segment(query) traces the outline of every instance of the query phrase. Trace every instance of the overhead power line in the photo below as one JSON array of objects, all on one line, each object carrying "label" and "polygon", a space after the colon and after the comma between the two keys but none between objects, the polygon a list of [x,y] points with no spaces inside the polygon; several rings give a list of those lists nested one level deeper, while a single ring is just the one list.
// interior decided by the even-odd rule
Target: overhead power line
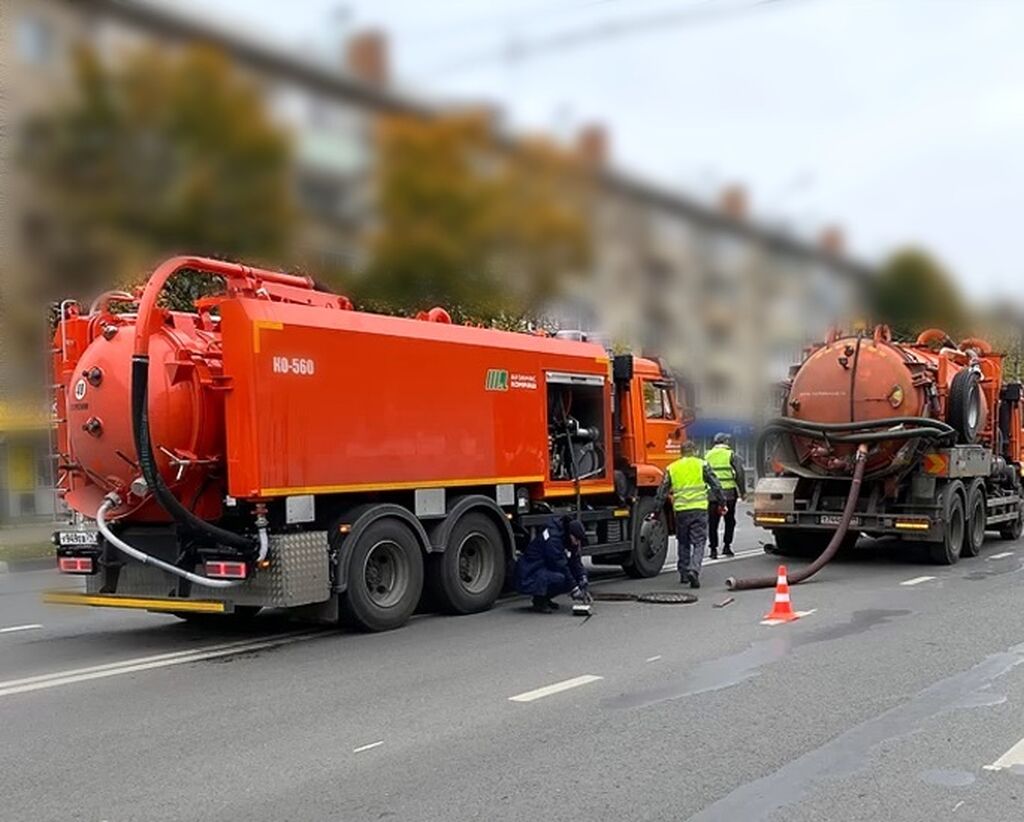
[{"label": "overhead power line", "polygon": [[655,33],[670,27],[680,27],[720,21],[808,0],[758,0],[740,5],[724,5],[709,0],[704,5],[653,14],[614,19],[531,39],[509,39],[503,47],[473,54],[441,65],[435,70],[435,74],[448,74],[491,63],[502,62],[514,63],[550,54],[588,46],[596,43],[649,33]]}]

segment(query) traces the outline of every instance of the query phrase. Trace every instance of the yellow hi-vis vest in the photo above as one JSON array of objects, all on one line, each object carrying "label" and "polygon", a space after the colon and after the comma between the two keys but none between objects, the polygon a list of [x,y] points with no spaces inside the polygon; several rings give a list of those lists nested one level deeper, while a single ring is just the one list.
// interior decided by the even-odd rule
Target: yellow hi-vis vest
[{"label": "yellow hi-vis vest", "polygon": [[669,464],[667,470],[671,480],[674,510],[678,511],[697,510],[706,509],[708,505],[708,493],[703,474],[704,468],[704,461],[698,457],[689,456],[681,458]]},{"label": "yellow hi-vis vest", "polygon": [[737,488],[735,473],[731,463],[733,452],[728,446],[720,444],[713,447],[706,455],[706,461],[719,480],[724,490],[733,490]]}]

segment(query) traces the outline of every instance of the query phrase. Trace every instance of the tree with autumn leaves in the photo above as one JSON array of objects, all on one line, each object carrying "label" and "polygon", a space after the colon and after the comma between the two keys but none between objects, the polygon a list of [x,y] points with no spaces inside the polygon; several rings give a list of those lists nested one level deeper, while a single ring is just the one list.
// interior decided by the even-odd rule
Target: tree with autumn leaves
[{"label": "tree with autumn leaves", "polygon": [[542,138],[524,138],[513,142],[496,135],[486,114],[471,112],[427,117],[385,116],[377,124],[376,221],[369,241],[370,263],[365,276],[354,283],[357,294],[388,310],[408,311],[439,304],[447,307],[458,321],[482,322],[507,327],[522,327],[557,289],[562,278],[581,271],[590,259],[588,217],[593,171],[579,157]]},{"label": "tree with autumn leaves", "polygon": [[[182,252],[258,262],[278,260],[287,254],[295,221],[291,192],[291,154],[288,136],[269,117],[258,89],[237,74],[227,57],[213,48],[195,47],[179,52],[155,49],[141,50],[109,64],[85,47],[74,54],[75,86],[70,98],[35,119],[28,127],[24,159],[34,175],[51,231],[37,250],[50,296],[87,295],[97,290],[137,282],[161,257]],[[184,308],[211,284],[186,272],[170,283],[170,303]]]}]

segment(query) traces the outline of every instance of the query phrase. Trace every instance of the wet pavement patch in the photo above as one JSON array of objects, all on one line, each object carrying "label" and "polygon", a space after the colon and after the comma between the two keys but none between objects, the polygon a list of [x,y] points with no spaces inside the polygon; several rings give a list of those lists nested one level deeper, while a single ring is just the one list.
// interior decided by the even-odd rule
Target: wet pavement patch
[{"label": "wet pavement patch", "polygon": [[848,622],[799,633],[783,634],[755,642],[743,651],[699,664],[682,681],[628,694],[624,694],[605,700],[605,707],[621,709],[638,708],[733,686],[759,675],[762,667],[781,659],[797,647],[835,640],[862,633],[889,622],[894,618],[911,614],[909,610],[868,609],[854,612]]}]

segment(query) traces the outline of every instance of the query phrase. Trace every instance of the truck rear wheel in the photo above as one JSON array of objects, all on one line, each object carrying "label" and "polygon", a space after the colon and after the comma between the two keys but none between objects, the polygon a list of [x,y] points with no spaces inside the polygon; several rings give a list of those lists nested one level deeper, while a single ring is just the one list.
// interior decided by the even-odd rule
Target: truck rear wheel
[{"label": "truck rear wheel", "polygon": [[471,512],[460,518],[452,530],[443,553],[430,555],[427,565],[427,586],[432,598],[445,613],[466,614],[484,611],[492,607],[503,587],[505,578],[506,554],[499,529],[489,517],[479,512]]},{"label": "truck rear wheel", "polygon": [[634,526],[633,547],[628,560],[621,565],[627,576],[635,579],[650,578],[658,575],[664,567],[668,549],[668,530],[664,510],[658,511],[655,519],[651,520],[646,519],[650,514],[655,512],[655,501],[651,496],[639,499],[634,509],[635,522]]},{"label": "truck rear wheel", "polygon": [[359,536],[348,557],[348,589],[341,597],[340,603],[344,621],[361,630],[372,632],[391,630],[404,624],[412,614],[422,594],[424,573],[422,552],[417,540],[407,527],[394,518],[383,518],[370,524]]},{"label": "truck rear wheel", "polygon": [[943,517],[944,525],[942,541],[929,545],[929,554],[933,563],[943,565],[953,565],[959,560],[965,537],[966,526],[962,486],[958,481],[947,486],[944,492]]},{"label": "truck rear wheel", "polygon": [[984,482],[979,479],[972,482],[968,491],[965,518],[965,532],[961,555],[967,557],[975,557],[979,555],[984,542],[987,511],[984,490]]}]

